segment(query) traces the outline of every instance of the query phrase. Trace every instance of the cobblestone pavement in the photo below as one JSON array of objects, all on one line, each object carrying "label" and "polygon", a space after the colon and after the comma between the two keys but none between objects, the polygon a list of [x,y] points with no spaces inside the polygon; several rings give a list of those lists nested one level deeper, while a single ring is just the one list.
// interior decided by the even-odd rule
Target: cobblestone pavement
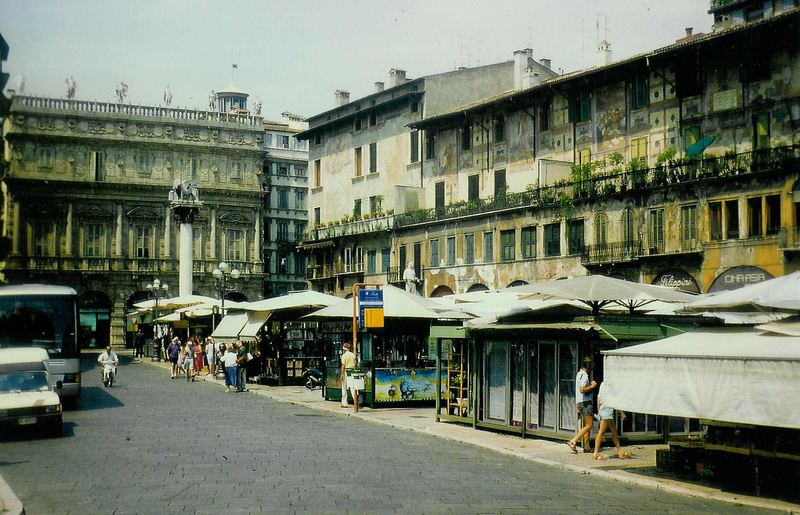
[{"label": "cobblestone pavement", "polygon": [[28,439],[25,434],[0,445],[0,473],[23,503],[29,515],[48,513],[366,513],[465,513],[584,512],[763,513],[763,511],[660,492],[575,473],[466,445],[366,422],[353,417],[339,417],[249,394],[232,394],[211,383],[173,380],[162,369],[124,360],[115,387],[103,389],[91,355],[84,358],[84,390],[79,410],[65,412],[65,437],[58,439]]}]

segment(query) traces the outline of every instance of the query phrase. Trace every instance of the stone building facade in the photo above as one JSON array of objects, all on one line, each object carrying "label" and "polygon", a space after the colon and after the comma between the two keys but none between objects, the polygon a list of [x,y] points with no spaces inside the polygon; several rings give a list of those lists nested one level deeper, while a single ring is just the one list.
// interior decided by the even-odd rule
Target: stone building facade
[{"label": "stone building facade", "polygon": [[310,190],[308,215],[311,228],[302,246],[309,255],[308,279],[316,290],[346,294],[354,282],[398,282],[404,265],[412,261],[419,275],[421,258],[413,253],[392,255],[392,229],[395,214],[425,208],[427,199],[422,133],[408,127],[415,122],[519,87],[524,75],[531,81],[556,75],[549,68],[549,62],[535,62],[529,49],[515,54],[515,60],[408,80],[405,70],[391,69],[388,84],[376,83],[374,94],[352,101],[346,91],[336,91],[337,108],[309,118],[309,128],[297,137],[309,141]]},{"label": "stone building facade", "polygon": [[305,270],[305,256],[296,248],[307,230],[308,212],[308,158],[307,143],[293,137],[306,126],[301,117],[286,113],[281,121],[264,121],[265,178],[269,181],[269,194],[266,202],[265,221],[264,266],[266,277],[263,297],[282,295],[289,291],[306,289]]},{"label": "stone building facade", "polygon": [[[318,227],[305,244],[315,256],[326,250],[336,264],[338,252],[382,257],[364,279],[391,282],[406,261],[413,261],[423,281],[421,294],[432,296],[508,286],[567,276],[600,273],[651,283],[677,285],[691,291],[715,291],[788,273],[799,268],[800,170],[800,57],[797,8],[775,10],[770,16],[715,32],[683,38],[670,46],[587,70],[549,78],[446,111],[426,113],[409,127],[419,132],[419,208],[401,204],[391,216]],[[346,189],[359,180],[343,174],[331,188]],[[312,261],[310,272],[327,274],[324,262]],[[322,278],[323,290],[336,290]]]},{"label": "stone building facade", "polygon": [[422,246],[427,295],[440,295],[590,273],[614,275],[641,282],[680,285],[692,291],[714,291],[791,272],[798,268],[798,237],[800,141],[800,50],[798,46],[798,13],[796,9],[763,20],[687,40],[630,59],[545,81],[542,85],[416,123],[414,127],[433,135],[438,145],[424,166],[429,209],[397,216],[394,223],[396,247]]},{"label": "stone building facade", "polygon": [[178,290],[178,228],[169,209],[168,192],[176,180],[197,179],[203,207],[194,223],[194,292],[216,297],[211,271],[223,260],[242,271],[238,291],[240,300],[258,298],[262,293],[264,274],[262,255],[263,212],[267,189],[263,174],[263,119],[248,115],[61,99],[15,96],[4,126],[7,173],[3,180],[3,235],[11,240],[11,253],[1,265],[6,282],[41,282],[70,285],[81,294],[82,327],[86,321],[100,344],[109,339],[115,345],[123,343],[126,308],[147,297],[145,285],[157,278]]}]

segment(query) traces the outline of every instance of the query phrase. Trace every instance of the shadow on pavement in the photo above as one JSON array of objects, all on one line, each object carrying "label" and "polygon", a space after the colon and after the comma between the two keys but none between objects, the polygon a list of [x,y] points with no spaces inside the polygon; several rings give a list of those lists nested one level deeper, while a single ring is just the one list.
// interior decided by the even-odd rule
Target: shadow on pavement
[{"label": "shadow on pavement", "polygon": [[[83,386],[79,406],[80,411],[86,411],[121,407],[125,405],[111,394],[108,389],[101,387],[95,387]],[[110,389],[119,388],[120,387],[115,386]]]}]

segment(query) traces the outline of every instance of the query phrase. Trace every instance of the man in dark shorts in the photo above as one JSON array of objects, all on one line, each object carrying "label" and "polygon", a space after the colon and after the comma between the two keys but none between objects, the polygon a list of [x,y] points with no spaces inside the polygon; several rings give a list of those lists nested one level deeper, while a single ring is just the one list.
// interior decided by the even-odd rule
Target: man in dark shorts
[{"label": "man in dark shorts", "polygon": [[589,357],[585,357],[582,363],[582,367],[578,372],[576,376],[576,405],[577,411],[584,425],[573,438],[566,443],[573,453],[577,453],[577,442],[583,438],[583,448],[584,452],[591,452],[589,441],[589,436],[593,423],[593,418],[594,412],[592,398],[592,391],[597,387],[597,383],[593,380],[589,381],[589,372],[592,367],[592,359]]},{"label": "man in dark shorts", "polygon": [[178,360],[180,353],[180,342],[178,338],[174,337],[171,342],[167,349],[167,355],[171,364],[171,378],[175,378],[178,373]]}]

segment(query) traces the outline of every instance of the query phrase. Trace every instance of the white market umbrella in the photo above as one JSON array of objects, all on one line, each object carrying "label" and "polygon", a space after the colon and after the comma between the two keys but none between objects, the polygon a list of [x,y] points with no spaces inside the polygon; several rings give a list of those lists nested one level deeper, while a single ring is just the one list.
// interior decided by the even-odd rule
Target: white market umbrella
[{"label": "white market umbrella", "polygon": [[164,323],[168,323],[177,321],[181,320],[181,316],[179,312],[174,312],[159,317],[154,320],[155,322]]},{"label": "white market umbrella", "polygon": [[[431,300],[390,285],[382,285],[384,318],[432,319],[449,318],[438,311],[448,309],[432,300]],[[344,299],[333,305],[323,308],[302,318],[333,318],[350,319],[353,315],[353,299]]]},{"label": "white market umbrella", "polygon": [[316,308],[324,307],[334,305],[342,302],[343,298],[310,290],[295,291],[276,297],[253,302],[240,303],[239,308],[250,311],[267,311],[272,312],[288,310]]},{"label": "white market umbrella", "polygon": [[773,278],[759,283],[747,285],[740,288],[706,295],[689,303],[685,307],[685,311],[753,310],[766,309],[772,309],[800,311],[800,272],[795,272],[790,274]]},{"label": "white market umbrella", "polygon": [[[190,294],[192,295],[177,296],[158,300],[158,305],[159,309],[170,310],[203,303],[212,303],[216,302],[216,299],[206,296]],[[155,298],[149,300],[134,304],[135,308],[154,308],[156,304]]]},{"label": "white market umbrella", "polygon": [[692,301],[695,297],[690,294],[678,291],[670,288],[633,282],[600,275],[589,275],[591,276],[572,277],[526,285],[507,289],[507,291],[532,295],[538,294],[580,301],[590,306],[596,313],[601,308],[609,304],[614,303],[624,306],[631,312],[638,308],[655,301],[679,303],[686,303]]}]

